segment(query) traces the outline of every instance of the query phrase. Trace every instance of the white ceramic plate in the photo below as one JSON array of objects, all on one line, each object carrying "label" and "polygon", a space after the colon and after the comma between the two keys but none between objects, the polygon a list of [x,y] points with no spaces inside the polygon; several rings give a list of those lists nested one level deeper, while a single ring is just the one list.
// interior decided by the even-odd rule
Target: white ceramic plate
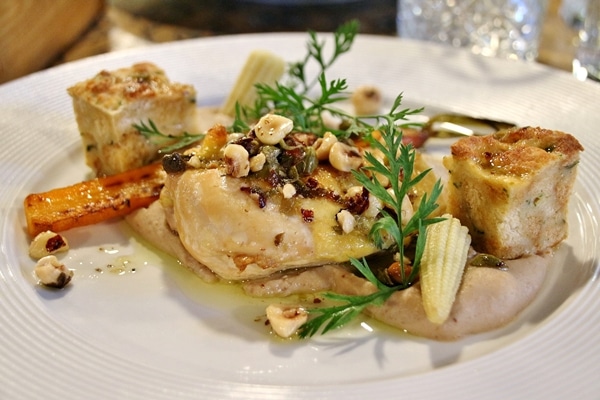
[{"label": "white ceramic plate", "polygon": [[599,392],[598,365],[600,358],[600,287],[598,280],[600,197],[596,172],[600,167],[599,111],[600,85],[577,82],[570,75],[539,66],[475,57],[460,51],[390,38],[359,37],[352,52],[341,59],[328,78],[347,77],[351,87],[372,82],[381,87],[389,100],[404,91],[407,106],[426,106],[428,110],[447,110],[563,130],[576,135],[585,147],[570,211],[570,235],[556,256],[546,284],[537,300],[512,324],[501,330],[451,343],[439,343],[395,333],[376,324],[352,327],[307,341],[289,343],[269,338],[260,316],[267,302],[246,300],[233,289],[205,285],[167,257],[151,252],[119,221],[65,232],[73,249],[62,260],[75,270],[74,282],[64,291],[49,291],[36,286],[32,273],[34,262],[28,257],[22,203],[27,194],[70,184],[88,177],[66,88],[104,69],[123,67],[138,61],[152,61],[165,69],[172,80],[196,85],[200,105],[219,104],[225,97],[251,48],[269,48],[292,62],[305,55],[306,34],[279,35],[249,35],[180,42],[102,56],[65,65],[0,86],[0,175],[1,179],[0,304],[0,398],[13,399],[174,399],[197,398],[341,399],[390,398],[416,399],[597,398]]}]

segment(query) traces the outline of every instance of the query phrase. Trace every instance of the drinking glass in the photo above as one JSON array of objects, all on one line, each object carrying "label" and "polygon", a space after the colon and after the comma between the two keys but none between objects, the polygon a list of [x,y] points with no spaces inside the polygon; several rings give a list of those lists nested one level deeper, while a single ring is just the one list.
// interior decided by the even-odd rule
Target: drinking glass
[{"label": "drinking glass", "polygon": [[399,36],[448,44],[457,47],[466,47],[476,54],[531,61],[536,59],[538,51],[538,40],[546,9],[546,0],[398,0],[397,28]]},{"label": "drinking glass", "polygon": [[579,31],[579,43],[576,55],[573,61],[573,73],[577,79],[584,80],[588,78],[593,80],[600,81],[600,0],[588,0],[583,17],[583,23]]}]

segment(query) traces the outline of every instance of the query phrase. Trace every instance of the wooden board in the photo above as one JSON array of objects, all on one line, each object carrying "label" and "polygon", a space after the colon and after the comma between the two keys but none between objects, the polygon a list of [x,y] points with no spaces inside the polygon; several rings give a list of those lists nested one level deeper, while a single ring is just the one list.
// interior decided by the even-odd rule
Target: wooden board
[{"label": "wooden board", "polygon": [[0,1],[0,83],[10,80],[47,67],[59,54],[65,50],[100,17],[104,9],[104,0],[21,0],[17,1]]}]

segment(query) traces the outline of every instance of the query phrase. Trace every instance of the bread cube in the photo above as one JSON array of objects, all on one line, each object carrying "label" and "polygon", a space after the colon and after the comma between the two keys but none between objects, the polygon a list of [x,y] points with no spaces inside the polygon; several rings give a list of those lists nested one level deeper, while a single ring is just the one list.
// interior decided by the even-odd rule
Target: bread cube
[{"label": "bread cube", "polygon": [[573,136],[562,132],[532,127],[510,129],[489,136],[464,138],[451,145],[451,156],[445,157],[444,164],[449,172],[448,193],[449,211],[469,228],[475,250],[506,259],[512,259],[542,252],[556,245],[568,236],[567,207],[576,176],[579,154],[584,149]]},{"label": "bread cube", "polygon": [[70,87],[68,92],[72,98],[75,115],[86,155],[86,162],[98,176],[111,175],[147,164],[157,159],[159,144],[144,137],[133,125],[153,121],[162,133],[175,136],[181,135],[185,131],[193,131],[195,119],[195,89],[190,85],[170,82],[163,70],[150,63],[139,63],[132,66],[112,71],[102,71],[92,78]]}]

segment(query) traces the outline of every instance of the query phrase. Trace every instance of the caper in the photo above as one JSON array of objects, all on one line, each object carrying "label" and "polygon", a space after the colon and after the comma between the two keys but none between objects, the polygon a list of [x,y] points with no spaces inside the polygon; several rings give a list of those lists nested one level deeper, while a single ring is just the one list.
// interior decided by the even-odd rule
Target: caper
[{"label": "caper", "polygon": [[503,260],[499,258],[489,254],[477,254],[469,263],[470,266],[479,267],[487,267],[496,268],[502,270],[506,270],[507,266]]},{"label": "caper", "polygon": [[180,173],[186,171],[186,161],[183,155],[179,153],[173,153],[171,154],[167,154],[162,158],[162,163],[164,170],[168,173]]}]

